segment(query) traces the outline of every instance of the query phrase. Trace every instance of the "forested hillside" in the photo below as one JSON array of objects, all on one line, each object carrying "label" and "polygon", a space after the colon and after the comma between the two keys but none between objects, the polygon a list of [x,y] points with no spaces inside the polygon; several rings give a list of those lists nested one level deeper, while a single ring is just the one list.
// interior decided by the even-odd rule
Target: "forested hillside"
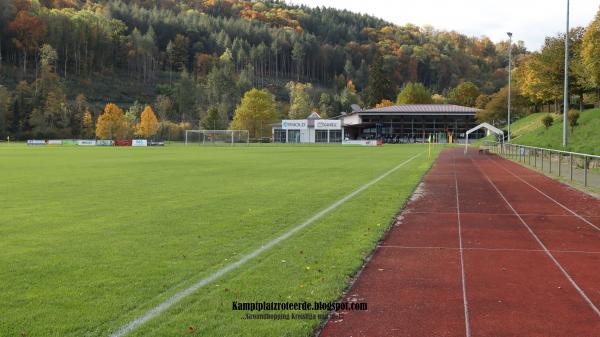
[{"label": "forested hillside", "polygon": [[[115,102],[127,111],[131,120],[138,119],[144,104],[150,104],[158,114],[161,122],[188,123],[197,127],[210,114],[214,126],[226,128],[243,94],[253,87],[266,89],[276,97],[278,114],[300,116],[314,109],[328,116],[349,109],[352,103],[372,107],[384,100],[394,101],[399,90],[408,82],[419,82],[443,100],[459,83],[472,82],[479,93],[494,94],[506,84],[507,42],[495,44],[486,37],[470,37],[456,33],[409,25],[397,26],[376,18],[335,9],[292,6],[280,1],[200,0],[174,1],[154,1],[0,0],[0,85],[0,136],[17,138],[34,137],[80,137],[83,129],[83,116],[89,111],[94,123],[106,103]],[[521,43],[512,47],[515,58],[527,52]],[[211,108],[219,113],[207,114]]]}]

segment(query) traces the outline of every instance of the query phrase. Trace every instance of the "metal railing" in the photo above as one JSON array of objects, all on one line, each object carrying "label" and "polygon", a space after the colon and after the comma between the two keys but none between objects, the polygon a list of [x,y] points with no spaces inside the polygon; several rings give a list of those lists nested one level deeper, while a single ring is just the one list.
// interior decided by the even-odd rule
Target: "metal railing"
[{"label": "metal railing", "polygon": [[566,151],[509,143],[501,143],[490,141],[484,141],[483,146],[493,152],[543,172],[574,182],[580,183],[587,187],[600,187],[600,156],[596,155]]}]

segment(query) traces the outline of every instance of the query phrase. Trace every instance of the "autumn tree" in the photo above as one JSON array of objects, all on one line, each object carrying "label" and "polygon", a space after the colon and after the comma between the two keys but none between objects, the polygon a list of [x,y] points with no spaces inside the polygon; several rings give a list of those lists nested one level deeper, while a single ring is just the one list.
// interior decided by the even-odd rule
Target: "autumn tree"
[{"label": "autumn tree", "polygon": [[480,90],[476,85],[471,82],[463,82],[456,87],[452,89],[448,92],[448,100],[450,103],[470,107],[476,106],[476,100],[480,94]]},{"label": "autumn tree", "polygon": [[310,96],[308,91],[312,89],[312,85],[310,83],[306,84],[297,82],[290,82],[285,86],[289,91],[290,103],[289,118],[294,119],[302,119],[307,117],[311,112],[312,106]]},{"label": "autumn tree", "polygon": [[393,104],[395,103],[390,100],[386,99],[382,100],[382,101],[375,105],[375,108],[381,108],[391,106],[395,105]]},{"label": "autumn tree", "polygon": [[[600,89],[600,9],[594,19],[586,29],[582,39],[581,48],[581,61],[584,67],[585,75],[587,79],[587,83],[590,88]],[[600,101],[600,95],[597,96],[599,103]]]},{"label": "autumn tree", "polygon": [[156,107],[156,112],[158,113],[158,117],[162,120],[173,119],[173,107],[173,103],[170,97],[166,95],[158,95],[155,100],[154,106]]},{"label": "autumn tree", "polygon": [[346,111],[351,111],[354,104],[359,105],[361,104],[361,101],[353,82],[350,79],[347,83],[340,96],[340,101],[342,108]]},{"label": "autumn tree", "polygon": [[419,83],[415,83],[409,82],[403,87],[401,91],[398,95],[396,102],[398,104],[428,104],[432,103],[432,97],[431,93],[423,84]]},{"label": "autumn tree", "polygon": [[85,139],[91,138],[94,137],[94,127],[93,116],[91,112],[92,111],[87,110],[83,113],[81,123],[81,137]]},{"label": "autumn tree", "polygon": [[258,90],[254,88],[245,93],[241,101],[240,105],[236,108],[234,118],[229,128],[233,130],[249,130],[249,138],[256,138],[269,136],[271,131],[269,125],[275,121],[277,117],[275,107],[275,99],[267,90]]},{"label": "autumn tree", "polygon": [[[494,122],[494,124],[506,124],[507,118],[508,92],[508,87],[505,87],[493,95],[490,100],[486,105],[485,109],[477,113],[477,120],[481,122]],[[511,117],[515,118],[526,115],[528,112],[529,103],[527,99],[521,95],[519,93],[516,89],[512,88],[511,101]]]},{"label": "autumn tree", "polygon": [[146,106],[141,114],[140,118],[140,122],[136,124],[135,128],[136,130],[135,135],[148,139],[152,138],[157,132],[159,127],[159,123],[157,118],[154,112],[150,106],[146,104]]},{"label": "autumn tree", "polygon": [[485,107],[489,101],[490,100],[490,96],[484,94],[480,94],[477,98],[475,102],[475,107],[479,109],[485,109]]},{"label": "autumn tree", "polygon": [[32,128],[33,133],[38,137],[44,137],[48,138],[57,137],[67,137],[72,135],[72,111],[68,105],[62,82],[59,76],[55,73],[56,51],[50,45],[44,44],[40,49],[42,71],[34,82],[34,106],[29,117],[29,124]]},{"label": "autumn tree", "polygon": [[123,110],[113,103],[108,103],[105,107],[103,113],[98,117],[96,125],[96,137],[100,139],[124,139],[127,135],[129,131],[127,122],[125,118]]},{"label": "autumn tree", "polygon": [[31,16],[26,10],[22,10],[17,13],[15,20],[9,23],[9,29],[13,32],[14,36],[13,41],[17,49],[21,50],[23,55],[22,59],[23,63],[23,73],[26,74],[27,70],[27,59],[29,53],[36,50],[45,32],[45,26],[41,20],[35,16]]}]

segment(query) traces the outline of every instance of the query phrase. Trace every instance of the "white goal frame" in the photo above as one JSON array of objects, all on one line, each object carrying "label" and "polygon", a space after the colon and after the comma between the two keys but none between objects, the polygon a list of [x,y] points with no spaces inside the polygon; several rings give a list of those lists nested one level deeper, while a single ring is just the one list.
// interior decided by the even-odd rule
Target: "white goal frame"
[{"label": "white goal frame", "polygon": [[190,139],[189,134],[199,134],[199,145],[205,145],[209,144],[213,145],[218,143],[229,144],[232,146],[236,144],[242,144],[249,145],[249,134],[248,130],[185,130],[185,145],[194,143]]}]

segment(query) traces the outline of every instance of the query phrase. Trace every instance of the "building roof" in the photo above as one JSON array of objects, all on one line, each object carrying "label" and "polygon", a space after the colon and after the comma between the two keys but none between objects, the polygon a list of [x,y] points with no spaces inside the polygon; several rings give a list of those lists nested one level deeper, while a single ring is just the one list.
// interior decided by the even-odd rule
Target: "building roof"
[{"label": "building roof", "polygon": [[320,115],[316,112],[313,111],[306,119],[309,120],[316,120],[321,119]]},{"label": "building roof", "polygon": [[397,105],[378,108],[374,108],[360,111],[356,113],[387,113],[418,114],[474,114],[481,110],[480,109],[450,104],[405,104],[401,105]]}]

